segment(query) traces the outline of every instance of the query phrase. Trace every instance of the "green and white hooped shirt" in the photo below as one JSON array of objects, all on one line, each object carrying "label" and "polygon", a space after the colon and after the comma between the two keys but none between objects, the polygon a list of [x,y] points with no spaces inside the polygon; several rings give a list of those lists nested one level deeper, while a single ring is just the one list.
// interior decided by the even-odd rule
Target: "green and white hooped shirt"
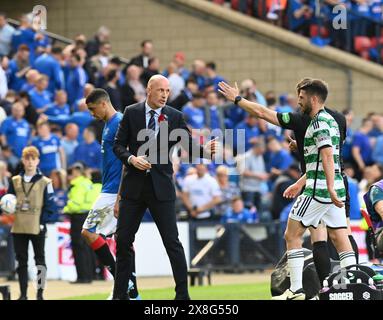
[{"label": "green and white hooped shirt", "polygon": [[306,166],[306,186],[303,194],[312,197],[316,200],[323,203],[332,203],[327,187],[326,178],[320,154],[321,147],[332,147],[334,162],[335,173],[334,184],[334,188],[339,199],[343,201],[346,199],[346,191],[341,173],[339,149],[340,135],[339,126],[332,116],[323,109],[319,111],[317,115],[312,119],[310,124],[306,131],[304,141],[304,159]]}]

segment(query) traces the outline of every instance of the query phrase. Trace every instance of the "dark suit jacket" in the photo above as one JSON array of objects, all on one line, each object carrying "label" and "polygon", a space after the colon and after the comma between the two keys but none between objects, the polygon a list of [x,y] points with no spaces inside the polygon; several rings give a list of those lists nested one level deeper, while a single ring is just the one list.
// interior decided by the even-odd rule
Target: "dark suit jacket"
[{"label": "dark suit jacket", "polygon": [[[148,145],[154,144],[155,156],[157,156],[157,165],[150,159],[152,155],[149,156],[149,162],[153,163],[150,172],[154,186],[156,198],[160,201],[176,200],[173,178],[173,167],[169,157],[169,152],[173,146],[180,142],[182,143],[182,147],[191,154],[203,157],[203,147],[194,141],[186,124],[182,113],[169,106],[165,106],[162,110],[162,113],[167,116],[167,121],[161,122],[160,129],[156,139]],[[145,178],[146,172],[138,169],[128,163],[128,160],[131,155],[139,156],[145,154],[144,152],[138,153],[145,141],[138,141],[137,137],[140,130],[146,129],[145,101],[130,106],[125,109],[124,114],[116,134],[113,150],[117,157],[122,161],[126,168],[123,174],[120,190],[121,197],[127,199],[138,199],[141,193]],[[181,129],[187,139],[173,141],[169,141],[169,134],[175,129]],[[159,159],[166,159],[165,163],[159,161]]]}]

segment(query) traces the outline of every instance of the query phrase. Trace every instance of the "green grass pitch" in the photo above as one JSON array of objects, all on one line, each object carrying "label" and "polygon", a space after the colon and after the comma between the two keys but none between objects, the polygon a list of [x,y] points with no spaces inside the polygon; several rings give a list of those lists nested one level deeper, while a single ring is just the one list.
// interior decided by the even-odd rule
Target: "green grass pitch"
[{"label": "green grass pitch", "polygon": [[[190,287],[190,295],[193,300],[268,300],[271,298],[270,289],[270,284],[266,281],[265,283],[249,284],[222,285],[202,286],[198,286]],[[172,300],[175,294],[173,288],[168,288],[164,289],[152,289],[140,290],[140,294],[143,300]],[[108,297],[109,293],[96,293],[91,295],[73,297],[66,300],[104,300]]]}]

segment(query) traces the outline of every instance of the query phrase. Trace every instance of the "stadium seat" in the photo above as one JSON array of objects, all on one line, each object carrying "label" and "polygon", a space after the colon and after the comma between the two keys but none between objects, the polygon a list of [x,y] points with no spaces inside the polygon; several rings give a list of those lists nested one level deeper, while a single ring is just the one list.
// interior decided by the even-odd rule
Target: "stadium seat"
[{"label": "stadium seat", "polygon": [[383,37],[378,38],[376,37],[372,37],[370,38],[371,42],[371,46],[372,48],[376,48],[379,42],[380,45],[383,45]]},{"label": "stadium seat", "polygon": [[[314,24],[310,25],[310,37],[313,38],[313,37],[317,37],[319,33],[319,29],[318,25]],[[327,28],[323,26],[320,29],[320,36],[326,38],[329,36],[329,32]]]},{"label": "stadium seat", "polygon": [[366,51],[372,47],[371,40],[371,39],[365,36],[356,36],[354,39],[354,45],[355,51],[359,54],[360,54],[364,51]]}]

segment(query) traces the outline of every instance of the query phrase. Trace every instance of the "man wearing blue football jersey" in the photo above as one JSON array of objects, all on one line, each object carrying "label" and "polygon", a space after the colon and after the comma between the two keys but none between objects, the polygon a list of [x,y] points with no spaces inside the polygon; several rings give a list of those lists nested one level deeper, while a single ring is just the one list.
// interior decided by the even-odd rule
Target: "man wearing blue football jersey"
[{"label": "man wearing blue football jersey", "polygon": [[0,134],[1,142],[3,146],[9,146],[14,154],[19,158],[21,158],[23,148],[27,146],[29,142],[31,135],[31,131],[30,127],[28,123],[24,118],[25,110],[23,106],[20,102],[15,102],[12,107],[12,114],[3,121],[0,127]]},{"label": "man wearing blue football jersey", "polygon": [[[116,232],[117,220],[114,215],[114,209],[119,192],[119,188],[122,172],[122,163],[115,155],[113,151],[114,138],[123,115],[115,110],[111,103],[108,93],[102,89],[95,89],[86,97],[86,103],[92,116],[105,122],[105,126],[103,130],[101,147],[102,157],[102,188],[101,193],[88,215],[83,227],[82,235],[94,251],[99,259],[108,269],[114,278],[115,275],[115,259],[110,251],[104,237],[111,236]],[[135,272],[135,263],[133,259],[133,271],[129,283],[129,298],[135,300],[140,298],[137,288]]]},{"label": "man wearing blue football jersey", "polygon": [[38,136],[32,140],[32,145],[38,149],[40,153],[40,169],[44,175],[49,177],[52,171],[55,170],[65,169],[65,165],[66,161],[65,157],[65,153],[61,145],[59,137],[51,133],[49,123],[43,120],[39,120],[37,124],[37,128]]}]

